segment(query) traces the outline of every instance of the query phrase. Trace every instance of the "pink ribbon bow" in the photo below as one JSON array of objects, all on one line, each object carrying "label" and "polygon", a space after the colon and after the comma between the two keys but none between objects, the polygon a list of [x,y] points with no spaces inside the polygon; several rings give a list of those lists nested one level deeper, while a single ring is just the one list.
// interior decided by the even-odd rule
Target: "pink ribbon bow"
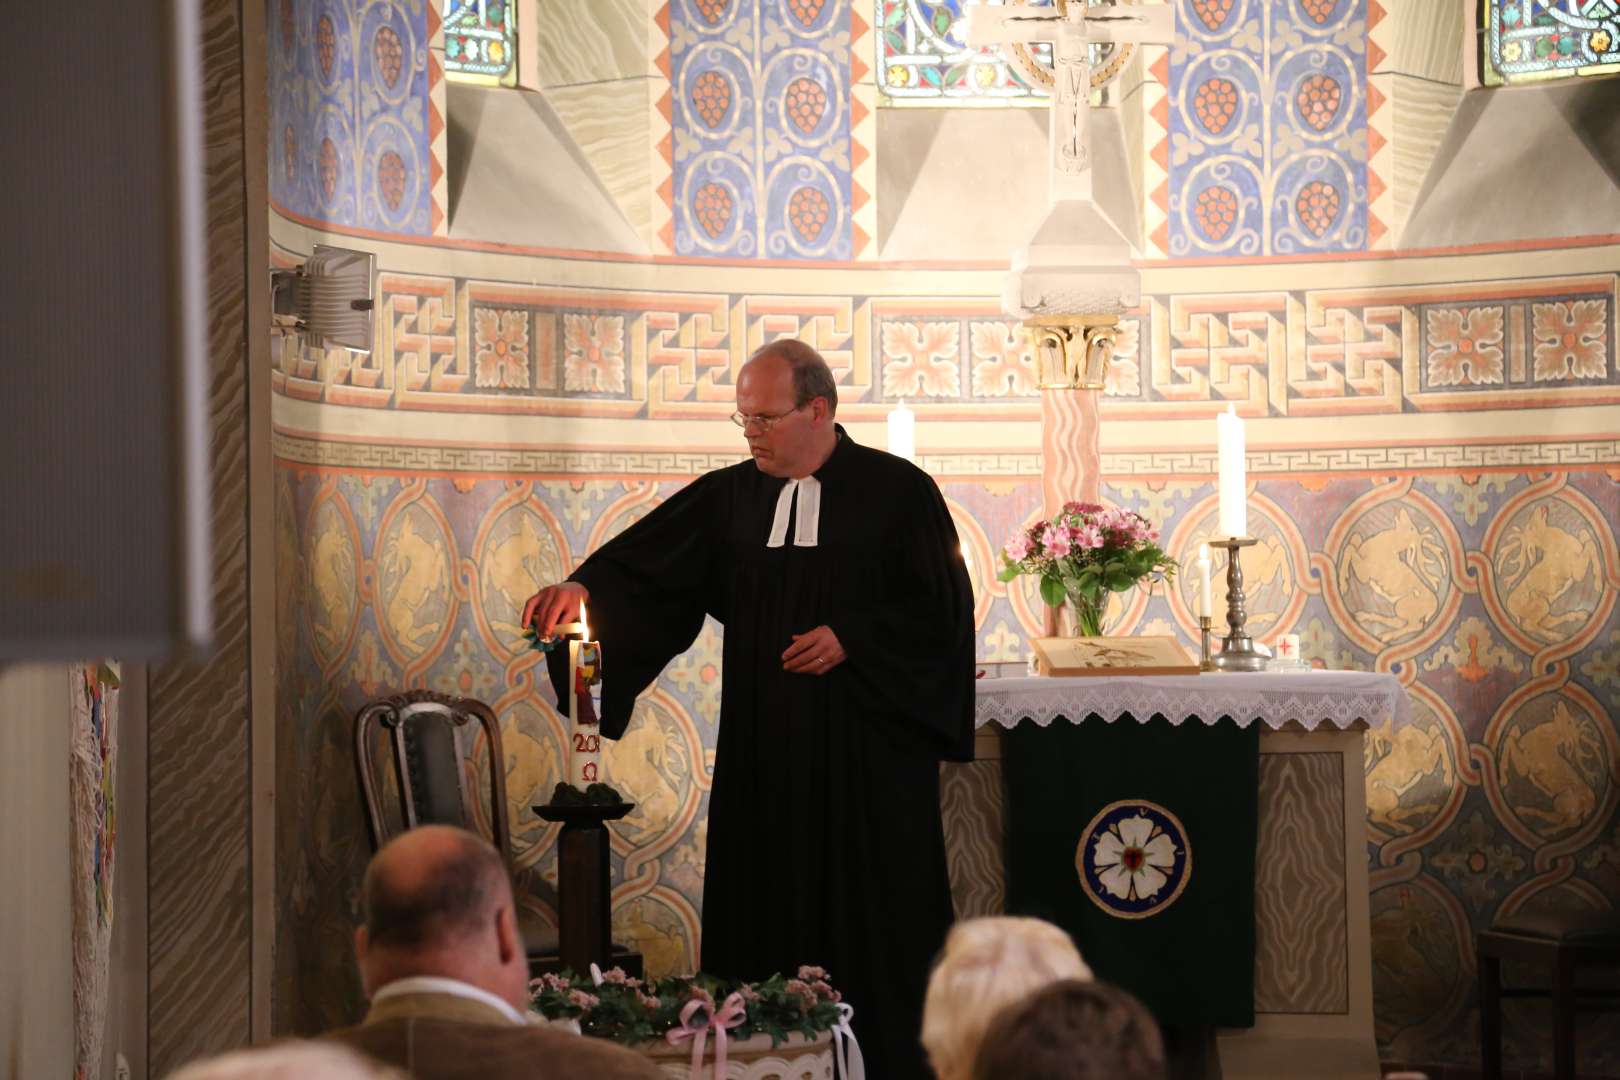
[{"label": "pink ribbon bow", "polygon": [[673,1046],[687,1039],[693,1039],[692,1057],[690,1074],[693,1080],[699,1080],[708,1031],[712,1029],[716,1035],[716,1056],[712,1075],[717,1080],[723,1080],[726,1071],[728,1030],[743,1024],[746,1013],[746,1005],[740,993],[732,993],[722,1004],[717,1014],[703,1017],[694,1027],[693,1020],[699,1012],[708,1013],[712,1007],[703,999],[694,999],[685,1005],[680,1015],[681,1026],[666,1032],[666,1040]]}]

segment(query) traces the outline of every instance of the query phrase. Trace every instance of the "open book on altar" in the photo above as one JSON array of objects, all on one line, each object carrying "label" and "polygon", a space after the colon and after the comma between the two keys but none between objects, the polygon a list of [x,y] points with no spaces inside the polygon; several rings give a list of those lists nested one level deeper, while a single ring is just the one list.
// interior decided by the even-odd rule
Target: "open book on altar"
[{"label": "open book on altar", "polygon": [[1199,664],[1174,637],[1166,635],[1138,636],[1048,637],[1032,639],[1038,674],[1052,676],[1082,676],[1123,674],[1142,675],[1198,674],[1200,670]]}]

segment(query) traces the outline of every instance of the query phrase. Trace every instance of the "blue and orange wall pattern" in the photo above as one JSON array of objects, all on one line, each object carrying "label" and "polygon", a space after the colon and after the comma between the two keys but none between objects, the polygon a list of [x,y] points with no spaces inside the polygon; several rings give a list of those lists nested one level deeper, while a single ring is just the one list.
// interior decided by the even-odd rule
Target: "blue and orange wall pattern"
[{"label": "blue and orange wall pattern", "polygon": [[847,261],[852,256],[851,181],[851,55],[848,11],[842,0],[790,0],[784,3],[739,3],[732,0],[675,0],[668,9],[672,92],[674,248],[678,255]]},{"label": "blue and orange wall pattern", "polygon": [[441,126],[428,93],[439,66],[429,47],[438,19],[431,0],[272,0],[269,11],[270,193],[272,203],[305,219],[384,232],[424,236],[434,231],[433,187],[439,166],[434,160],[433,141]]}]

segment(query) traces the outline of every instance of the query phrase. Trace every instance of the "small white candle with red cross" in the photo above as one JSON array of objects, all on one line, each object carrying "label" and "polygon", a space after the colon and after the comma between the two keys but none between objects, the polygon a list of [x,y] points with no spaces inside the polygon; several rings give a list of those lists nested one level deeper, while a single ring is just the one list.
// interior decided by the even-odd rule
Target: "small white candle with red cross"
[{"label": "small white candle with red cross", "polygon": [[1275,654],[1277,659],[1293,663],[1300,662],[1299,634],[1288,633],[1280,636],[1277,640]]},{"label": "small white candle with red cross", "polygon": [[582,603],[580,618],[582,638],[569,640],[569,755],[568,782],[581,790],[603,779],[600,753],[599,702],[599,688],[601,680],[602,656],[600,643],[591,640],[585,610]]}]

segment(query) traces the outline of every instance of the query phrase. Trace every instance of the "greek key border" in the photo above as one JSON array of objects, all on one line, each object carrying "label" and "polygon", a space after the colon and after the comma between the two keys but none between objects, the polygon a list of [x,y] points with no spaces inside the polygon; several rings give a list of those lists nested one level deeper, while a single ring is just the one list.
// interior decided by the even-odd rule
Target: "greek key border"
[{"label": "greek key border", "polygon": [[[561,449],[513,449],[324,441],[277,430],[273,434],[273,452],[278,463],[315,468],[379,472],[621,477],[691,477],[742,461],[744,455],[728,452],[577,448]],[[1620,467],[1620,437],[1533,443],[1256,449],[1247,454],[1248,472],[1263,475],[1342,473],[1434,472],[1438,473],[1535,469],[1583,469]],[[1185,476],[1212,477],[1218,469],[1213,451],[1152,450],[1103,452],[1101,461],[1103,475],[1110,478]],[[956,452],[919,455],[919,466],[938,477],[1038,478],[1041,470],[1038,452]]]}]

